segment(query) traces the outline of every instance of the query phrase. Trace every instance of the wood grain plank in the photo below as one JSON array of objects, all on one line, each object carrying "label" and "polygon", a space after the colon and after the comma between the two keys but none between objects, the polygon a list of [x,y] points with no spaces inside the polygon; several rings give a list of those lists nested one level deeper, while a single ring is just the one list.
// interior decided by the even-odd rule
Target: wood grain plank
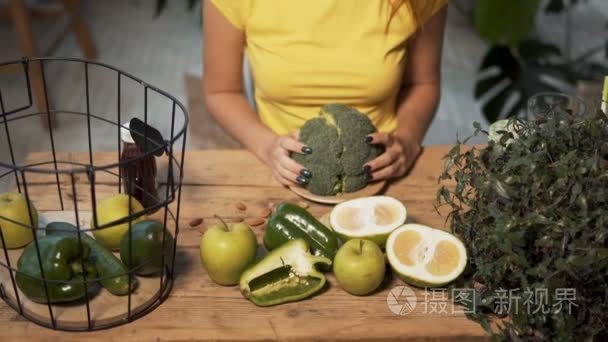
[{"label": "wood grain plank", "polygon": [[[200,264],[199,247],[201,232],[217,221],[213,215],[219,215],[229,220],[260,216],[262,209],[285,200],[300,202],[300,198],[275,182],[267,168],[245,151],[189,151],[186,163],[177,251],[175,284],[169,299],[153,312],[134,322],[102,332],[82,333],[64,333],[42,328],[24,319],[6,305],[0,305],[0,340],[48,340],[67,341],[84,339],[110,341],[179,340],[226,340],[259,341],[285,339],[299,341],[315,339],[336,340],[440,340],[444,339],[473,340],[487,339],[485,332],[478,324],[466,319],[462,313],[452,313],[453,306],[447,300],[439,299],[433,302],[445,304],[447,313],[429,313],[429,299],[424,299],[424,291],[416,289],[417,303],[415,311],[403,316],[395,315],[388,309],[386,298],[391,289],[404,284],[388,272],[380,289],[370,296],[356,298],[341,290],[332,274],[327,274],[328,286],[323,293],[305,301],[268,308],[259,308],[243,298],[237,287],[218,286],[211,281]],[[410,175],[391,185],[386,193],[403,201],[408,209],[409,220],[446,229],[443,218],[433,207],[438,186],[437,179],[442,164],[441,159],[449,147],[426,148]],[[58,210],[57,193],[44,179],[38,179],[29,186],[29,193],[39,211]],[[90,186],[86,177],[78,177],[76,186],[78,205],[81,210],[91,210]],[[96,194],[98,199],[118,192],[112,177],[99,176],[96,180]],[[309,210],[318,218],[331,211],[331,206],[310,203]],[[88,154],[74,153],[63,156],[66,160],[87,162]],[[117,157],[112,153],[97,153],[95,157],[96,162],[111,161]],[[70,183],[61,178],[62,194],[68,198],[73,196]],[[187,223],[196,218],[203,218],[205,223],[192,229]],[[263,225],[253,228],[260,243],[264,232]],[[235,205],[237,200],[248,206],[246,211],[239,211]],[[31,155],[32,160],[48,158],[45,154]],[[163,212],[159,211],[151,217],[162,218]],[[68,200],[65,209],[73,208]],[[260,246],[259,255],[266,253]],[[175,211],[176,202],[169,206]]]},{"label": "wood grain plank", "polygon": [[[244,186],[252,187],[259,186],[281,186],[274,179],[270,170],[252,154],[243,150],[198,150],[186,152],[184,166],[184,184],[191,185],[211,185]],[[443,165],[442,159],[452,146],[442,145],[441,146],[427,147],[420,156],[408,175],[408,176],[396,182],[396,186],[421,183],[436,184]],[[94,156],[94,162],[96,166],[109,165],[117,162],[117,152],[97,152]],[[57,159],[78,163],[89,164],[89,159],[88,153],[59,153]],[[165,178],[169,158],[164,157],[156,158],[159,170],[159,179]],[[117,177],[99,172],[97,176],[97,181],[106,184],[117,184]],[[30,154],[28,162],[32,163],[51,160],[48,154],[42,153]],[[180,161],[180,154],[176,154],[175,158]],[[78,179],[84,182],[86,178]]]}]

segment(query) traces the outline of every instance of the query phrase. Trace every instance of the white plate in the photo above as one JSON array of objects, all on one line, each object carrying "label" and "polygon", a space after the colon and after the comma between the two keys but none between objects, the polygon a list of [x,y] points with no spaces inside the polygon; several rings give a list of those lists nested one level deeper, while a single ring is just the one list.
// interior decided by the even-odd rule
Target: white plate
[{"label": "white plate", "polygon": [[297,195],[313,202],[321,203],[326,204],[337,204],[349,200],[362,197],[366,197],[375,195],[383,191],[387,183],[386,181],[380,181],[378,182],[370,183],[364,188],[360,190],[354,192],[348,193],[344,193],[340,195],[330,196],[321,196],[313,194],[306,189],[298,186],[290,186],[289,189]]}]

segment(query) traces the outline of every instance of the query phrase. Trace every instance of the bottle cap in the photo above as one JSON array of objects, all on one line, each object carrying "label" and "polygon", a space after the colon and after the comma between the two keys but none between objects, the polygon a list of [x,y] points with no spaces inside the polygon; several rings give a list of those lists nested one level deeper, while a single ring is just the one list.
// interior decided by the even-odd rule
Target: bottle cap
[{"label": "bottle cap", "polygon": [[603,93],[602,100],[608,102],[608,76],[606,76],[604,80]]},{"label": "bottle cap", "polygon": [[120,129],[121,135],[121,139],[123,143],[128,143],[133,144],[135,143],[133,139],[129,127],[130,129],[130,121],[128,121],[121,126],[121,131]]}]

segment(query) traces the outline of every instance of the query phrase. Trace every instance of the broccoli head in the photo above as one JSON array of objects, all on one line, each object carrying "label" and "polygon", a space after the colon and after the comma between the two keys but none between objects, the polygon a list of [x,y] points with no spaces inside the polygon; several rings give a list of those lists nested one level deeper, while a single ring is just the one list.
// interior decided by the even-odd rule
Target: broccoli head
[{"label": "broccoli head", "polygon": [[314,151],[310,154],[293,153],[292,158],[311,171],[312,177],[309,183],[304,186],[312,193],[319,195],[334,195],[344,192],[353,192],[366,187],[367,181],[363,165],[381,154],[384,150],[383,146],[369,144],[364,140],[367,135],[376,132],[376,128],[367,116],[350,107],[339,104],[330,104],[322,106],[319,117],[308,120],[302,127],[300,131],[300,140]]}]

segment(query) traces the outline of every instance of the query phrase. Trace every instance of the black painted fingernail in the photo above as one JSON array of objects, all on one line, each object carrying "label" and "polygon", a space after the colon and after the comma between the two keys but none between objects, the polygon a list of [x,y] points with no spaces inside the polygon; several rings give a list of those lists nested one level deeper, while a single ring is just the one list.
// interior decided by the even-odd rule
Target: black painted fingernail
[{"label": "black painted fingernail", "polygon": [[311,154],[313,151],[311,147],[306,146],[302,148],[302,152],[306,154]]},{"label": "black painted fingernail", "polygon": [[371,167],[370,165],[366,165],[363,167],[363,171],[368,174],[371,172]]},{"label": "black painted fingernail", "polygon": [[373,179],[373,178],[372,174],[368,172],[368,173],[365,174],[365,177],[368,182],[372,181]]},{"label": "black painted fingernail", "polygon": [[373,141],[373,137],[369,136],[366,136],[365,138],[365,142],[369,144],[370,143]]},{"label": "black painted fingernail", "polygon": [[300,185],[306,185],[308,183],[308,179],[306,177],[302,176],[298,176],[296,179],[297,183]]},{"label": "black painted fingernail", "polygon": [[312,177],[312,173],[308,170],[306,169],[302,169],[300,172],[301,175],[307,178],[311,178]]}]

